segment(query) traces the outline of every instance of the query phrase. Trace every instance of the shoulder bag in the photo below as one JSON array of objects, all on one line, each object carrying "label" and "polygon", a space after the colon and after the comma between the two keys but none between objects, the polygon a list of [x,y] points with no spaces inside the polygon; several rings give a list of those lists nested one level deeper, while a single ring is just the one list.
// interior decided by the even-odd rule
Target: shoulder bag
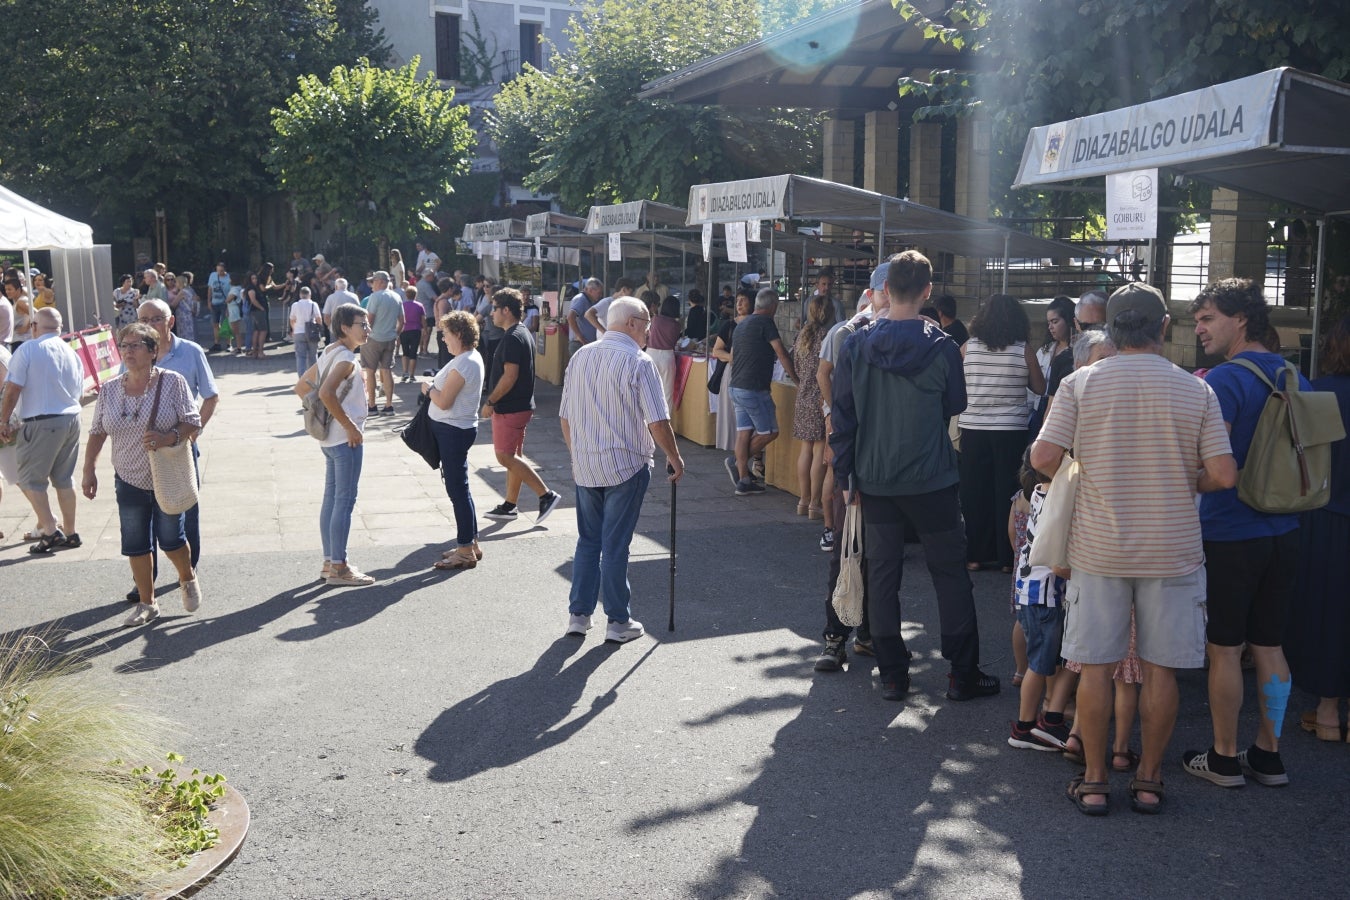
[{"label": "shoulder bag", "polygon": [[[333,417],[319,396],[319,387],[325,377],[325,369],[317,366],[318,370],[318,384],[311,380],[305,382],[312,390],[302,398],[302,407],[305,430],[314,439],[322,441],[327,440],[330,424]],[[353,380],[347,377],[337,391],[337,401],[340,406],[352,389]]]},{"label": "shoulder bag", "polygon": [[832,598],[832,605],[841,623],[850,627],[859,626],[862,622],[864,610],[864,593],[862,568],[863,550],[863,538],[862,517],[859,503],[847,505],[841,540],[840,570]]},{"label": "shoulder bag", "polygon": [[[192,444],[190,440],[180,440],[177,444],[148,451],[153,490],[157,504],[161,511],[169,515],[178,515],[198,504],[199,496],[196,471],[192,456]],[[146,430],[155,430],[165,372],[161,370],[158,375],[155,396]]]},{"label": "shoulder bag", "polygon": [[429,414],[430,402],[429,394],[419,394],[418,408],[412,419],[401,429],[396,432],[407,446],[424,459],[431,468],[436,469],[441,463],[439,444],[432,429],[432,421]]},{"label": "shoulder bag", "polygon": [[[1081,474],[1081,465],[1075,458],[1062,460],[1047,490],[1047,495],[1037,520],[1035,532],[1029,552],[1029,564],[1033,566],[1044,566],[1052,568],[1069,568],[1068,544],[1078,485]],[[1079,397],[1075,383],[1075,398]],[[1077,429],[1075,427],[1075,446]]]}]

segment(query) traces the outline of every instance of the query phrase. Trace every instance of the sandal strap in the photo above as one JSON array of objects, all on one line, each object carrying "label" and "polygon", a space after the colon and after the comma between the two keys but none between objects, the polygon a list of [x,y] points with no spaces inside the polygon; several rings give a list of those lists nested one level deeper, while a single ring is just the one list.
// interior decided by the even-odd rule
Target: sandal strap
[{"label": "sandal strap", "polygon": [[1091,782],[1078,779],[1073,780],[1074,791],[1080,796],[1089,795],[1100,795],[1109,796],[1110,792],[1110,782]]},{"label": "sandal strap", "polygon": [[1164,793],[1164,784],[1160,781],[1151,781],[1135,778],[1130,782],[1129,789],[1132,793],[1143,792],[1153,793],[1161,795]]}]

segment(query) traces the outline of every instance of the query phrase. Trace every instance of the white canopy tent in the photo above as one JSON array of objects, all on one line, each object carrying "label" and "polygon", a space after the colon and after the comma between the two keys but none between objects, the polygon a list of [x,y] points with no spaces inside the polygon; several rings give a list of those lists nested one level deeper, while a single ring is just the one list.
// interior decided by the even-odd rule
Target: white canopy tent
[{"label": "white canopy tent", "polygon": [[1086,117],[1034,128],[1029,133],[1014,188],[1034,186],[1157,167],[1169,169],[1213,184],[1259,195],[1313,213],[1319,220],[1319,241],[1314,287],[1311,371],[1316,374],[1327,218],[1350,216],[1350,132],[1344,125],[1350,118],[1350,85],[1289,68],[1278,68],[1218,85]]},{"label": "white canopy tent", "polygon": [[[31,271],[30,251],[53,251],[53,264],[60,264],[62,271],[58,286],[65,293],[65,316],[67,329],[76,330],[75,301],[78,293],[82,318],[97,319],[98,275],[95,264],[96,256],[108,261],[107,247],[96,253],[91,227],[53,212],[0,185],[0,249],[22,251],[24,272]],[[106,262],[104,282],[111,283],[110,262]],[[75,277],[71,273],[72,255],[76,264]],[[84,282],[84,271],[87,267],[90,282]]]}]

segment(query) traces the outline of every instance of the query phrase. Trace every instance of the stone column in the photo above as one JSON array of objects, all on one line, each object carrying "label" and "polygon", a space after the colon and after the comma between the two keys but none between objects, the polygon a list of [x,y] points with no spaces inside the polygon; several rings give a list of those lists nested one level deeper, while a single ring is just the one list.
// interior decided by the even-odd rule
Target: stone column
[{"label": "stone column", "polygon": [[[986,114],[979,113],[958,120],[957,131],[955,195],[955,213],[985,222],[988,218],[990,203],[990,159],[991,151],[990,124]],[[957,257],[955,261],[952,291],[962,303],[962,311],[974,311],[983,296],[998,289],[1000,283],[982,285],[983,260]]]},{"label": "stone column", "polygon": [[908,198],[914,202],[939,209],[941,200],[942,136],[942,124],[937,122],[925,121],[913,123],[911,127],[910,146]]},{"label": "stone column", "polygon": [[837,183],[852,186],[854,173],[854,161],[855,121],[829,117],[824,123],[823,142],[823,179]]},{"label": "stone column", "polygon": [[863,188],[893,197],[898,191],[899,141],[899,112],[883,110],[865,113],[864,159],[863,170]]},{"label": "stone column", "polygon": [[1211,221],[1211,241],[1208,277],[1209,282],[1228,277],[1246,277],[1263,284],[1266,267],[1266,249],[1268,233],[1267,204],[1253,197],[1226,188],[1214,188],[1211,206],[1216,211]]}]

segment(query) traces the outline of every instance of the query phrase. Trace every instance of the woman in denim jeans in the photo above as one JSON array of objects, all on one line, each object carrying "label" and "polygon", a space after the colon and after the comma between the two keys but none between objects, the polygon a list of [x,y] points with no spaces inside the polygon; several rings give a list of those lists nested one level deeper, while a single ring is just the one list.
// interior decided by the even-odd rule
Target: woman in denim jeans
[{"label": "woman in denim jeans", "polygon": [[453,357],[422,390],[430,402],[431,427],[440,448],[442,477],[454,511],[457,529],[456,549],[444,552],[442,559],[433,565],[438,569],[474,568],[483,555],[478,547],[476,510],[469,490],[467,454],[477,437],[478,416],[485,364],[476,349],[479,333],[475,316],[465,311],[453,311],[442,317],[439,324],[444,343]]},{"label": "woman in denim jeans", "polygon": [[332,317],[333,342],[327,346],[315,365],[306,371],[295,388],[297,394],[305,396],[310,392],[309,381],[318,384],[319,397],[332,417],[322,447],[325,458],[325,486],[320,515],[320,530],[324,557],[320,578],[333,586],[369,586],[376,580],[350,566],[347,557],[347,545],[363,457],[363,428],[367,413],[362,372],[357,362],[357,352],[370,335],[366,311],[356,304],[339,305]]},{"label": "woman in denim jeans", "polygon": [[177,570],[185,611],[195,612],[203,597],[192,564],[182,513],[170,515],[161,510],[154,495],[149,453],[192,440],[200,429],[201,418],[185,379],[178,373],[154,367],[159,335],[150,325],[138,322],[124,327],[118,332],[118,346],[126,372],[101,387],[84,457],[82,492],[91,501],[98,495],[96,464],[103,446],[111,436],[115,491],[120,521],[122,554],[128,558],[141,601],[123,624],[128,627],[145,625],[160,614],[153,590],[153,532],[159,547]]}]

